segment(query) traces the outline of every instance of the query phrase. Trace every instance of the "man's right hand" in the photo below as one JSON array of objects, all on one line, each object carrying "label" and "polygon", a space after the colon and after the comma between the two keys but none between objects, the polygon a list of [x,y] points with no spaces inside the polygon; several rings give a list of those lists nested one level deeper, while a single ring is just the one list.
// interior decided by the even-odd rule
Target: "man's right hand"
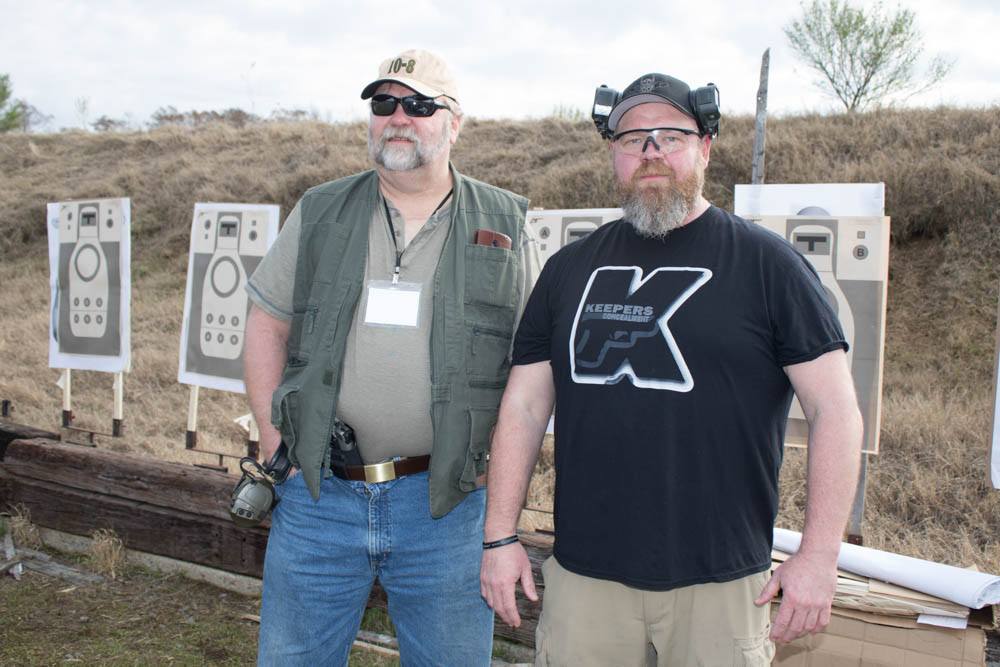
[{"label": "man's right hand", "polygon": [[516,607],[515,585],[519,579],[527,599],[537,601],[538,597],[529,559],[523,546],[517,542],[507,545],[491,549],[484,549],[481,568],[481,592],[486,602],[500,617],[504,622],[513,627],[519,627],[521,620]]}]

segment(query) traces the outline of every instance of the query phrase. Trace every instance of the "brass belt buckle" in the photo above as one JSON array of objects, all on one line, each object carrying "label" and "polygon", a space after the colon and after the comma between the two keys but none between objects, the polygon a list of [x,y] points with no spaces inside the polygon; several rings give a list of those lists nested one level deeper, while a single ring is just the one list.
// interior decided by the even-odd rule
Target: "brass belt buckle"
[{"label": "brass belt buckle", "polygon": [[383,462],[374,464],[368,464],[364,466],[365,479],[366,483],[378,483],[393,480],[396,476],[393,460]]}]

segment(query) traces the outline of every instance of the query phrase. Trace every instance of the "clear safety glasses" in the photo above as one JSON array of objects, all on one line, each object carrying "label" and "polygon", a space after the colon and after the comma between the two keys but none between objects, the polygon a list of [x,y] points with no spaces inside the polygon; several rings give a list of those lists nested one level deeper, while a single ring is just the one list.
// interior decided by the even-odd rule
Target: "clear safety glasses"
[{"label": "clear safety glasses", "polygon": [[661,128],[639,128],[622,132],[615,135],[612,140],[618,149],[626,155],[635,156],[642,155],[650,145],[663,154],[669,154],[679,151],[686,147],[692,136],[697,137],[701,136],[698,131],[682,128],[663,127]]}]

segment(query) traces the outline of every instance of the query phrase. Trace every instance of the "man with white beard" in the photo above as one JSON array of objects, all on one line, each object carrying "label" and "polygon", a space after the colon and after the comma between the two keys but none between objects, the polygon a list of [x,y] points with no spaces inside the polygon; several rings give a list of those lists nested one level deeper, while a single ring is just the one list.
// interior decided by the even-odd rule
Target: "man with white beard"
[{"label": "man with white beard", "polygon": [[247,287],[253,303],[247,328],[245,376],[250,403],[261,429],[261,449],[266,459],[282,446],[297,471],[278,487],[265,561],[258,661],[263,665],[345,665],[375,578],[385,590],[404,665],[488,665],[491,657],[493,614],[480,596],[478,580],[485,501],[484,481],[490,434],[509,369],[511,339],[537,264],[537,254],[525,225],[526,199],[461,175],[448,161],[463,120],[454,79],[442,59],[426,51],[410,50],[383,61],[377,78],[360,95],[371,102],[368,145],[375,169],[313,187],[301,198]]},{"label": "man with white beard", "polygon": [[[840,541],[856,485],[862,429],[839,323],[810,264],[782,238],[709,204],[701,191],[719,116],[714,88],[694,90],[673,77],[650,73],[633,82],[611,105],[604,132],[625,217],[562,249],[546,263],[526,306],[515,340],[513,365],[493,440],[481,583],[484,597],[506,623],[520,624],[513,591],[519,580],[528,598],[537,599],[529,562],[516,537],[517,521],[551,408],[555,405],[555,548],[543,569],[546,595],[536,637],[536,665],[665,665],[767,665],[773,656],[773,644],[823,629],[829,619]],[[768,578],[785,422],[794,389],[810,424],[806,521],[801,549]],[[781,589],[783,598],[772,628],[768,603]]]}]

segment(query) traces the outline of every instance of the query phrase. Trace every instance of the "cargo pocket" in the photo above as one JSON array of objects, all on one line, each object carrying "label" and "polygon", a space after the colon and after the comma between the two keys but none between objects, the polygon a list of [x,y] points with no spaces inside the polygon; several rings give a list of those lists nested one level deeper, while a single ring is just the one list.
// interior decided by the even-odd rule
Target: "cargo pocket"
[{"label": "cargo pocket", "polygon": [[[549,653],[549,636],[547,632],[547,624],[546,609],[543,604],[541,614],[536,625],[535,636],[535,667],[548,667],[556,663],[551,659]],[[543,581],[543,585],[547,585],[549,578],[547,572],[550,568],[554,558],[550,556],[542,563],[541,572]]]},{"label": "cargo pocket", "polygon": [[276,389],[272,396],[272,405],[271,422],[281,434],[283,440],[290,450],[295,446],[296,438],[295,427],[299,413],[298,406],[298,397],[299,387],[294,385],[286,385],[282,384]]},{"label": "cargo pocket", "polygon": [[472,323],[466,325],[471,334],[468,338],[467,371],[471,386],[503,388],[509,372],[509,355],[512,336],[511,332]]},{"label": "cargo pocket", "polygon": [[464,467],[459,482],[459,489],[464,492],[471,492],[477,488],[476,483],[478,477],[486,472],[490,443],[490,436],[496,420],[496,409],[485,409],[469,408],[470,429],[469,446]]},{"label": "cargo pocket", "polygon": [[773,643],[769,640],[770,626],[768,625],[762,633],[755,637],[743,639],[739,638],[734,639],[734,646],[733,665],[739,667],[766,667],[771,665],[775,651]]},{"label": "cargo pocket", "polygon": [[550,662],[548,653],[547,642],[547,637],[540,623],[536,628],[535,635],[535,652],[534,667],[551,667],[554,663]]},{"label": "cargo pocket", "polygon": [[315,330],[319,310],[318,306],[308,306],[304,309],[293,313],[287,348],[288,366],[298,366],[305,365],[310,358],[312,347],[312,336]]},{"label": "cargo pocket", "polygon": [[513,251],[502,248],[472,244],[466,246],[465,258],[466,262],[465,268],[466,278],[465,302],[469,304],[484,304],[504,308],[513,308],[515,304],[516,260]]}]

